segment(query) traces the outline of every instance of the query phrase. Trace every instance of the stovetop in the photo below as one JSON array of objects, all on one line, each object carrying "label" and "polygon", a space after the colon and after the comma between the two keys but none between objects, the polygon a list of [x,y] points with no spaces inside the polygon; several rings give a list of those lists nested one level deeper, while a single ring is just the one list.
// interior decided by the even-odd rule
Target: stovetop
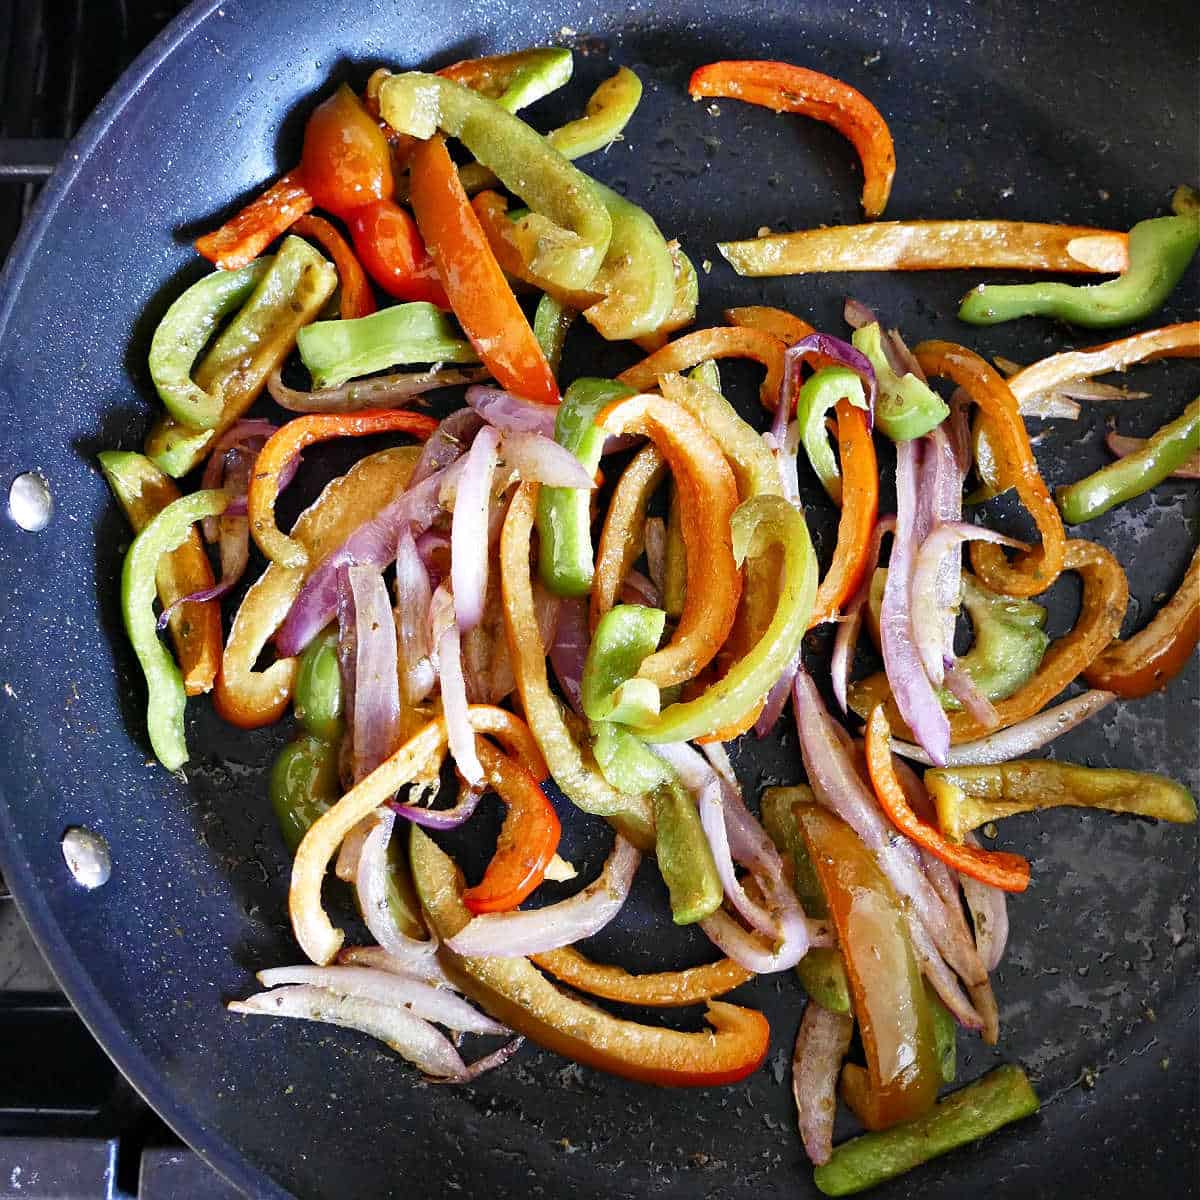
[{"label": "stovetop", "polygon": [[[0,879],[0,1197],[47,1200],[233,1200],[238,1194],[175,1138],[103,1054],[61,992]],[[6,257],[43,183],[63,155],[67,142],[128,64],[185,4],[185,0],[11,0],[0,4],[0,260]]]}]

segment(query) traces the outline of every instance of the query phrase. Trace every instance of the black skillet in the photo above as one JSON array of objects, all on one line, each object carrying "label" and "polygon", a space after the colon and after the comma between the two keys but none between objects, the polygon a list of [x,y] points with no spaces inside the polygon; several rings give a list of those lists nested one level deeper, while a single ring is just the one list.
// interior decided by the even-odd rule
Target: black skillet
[{"label": "black skillet", "polygon": [[[740,995],[767,1011],[774,1032],[768,1066],[740,1086],[707,1092],[665,1092],[608,1078],[528,1047],[511,1066],[468,1088],[432,1088],[367,1039],[312,1025],[230,1019],[220,1001],[252,988],[251,970],[298,958],[283,915],[287,862],[264,798],[264,768],[288,730],[247,735],[220,725],[205,701],[188,710],[193,759],[184,783],[147,764],[142,685],[121,634],[115,588],[127,532],[93,464],[99,448],[138,446],[148,421],[147,337],[171,296],[202,271],[187,240],[292,161],[312,94],[383,63],[416,66],[545,41],[575,46],[577,83],[530,114],[548,125],[577,110],[598,79],[625,63],[645,79],[646,97],[625,137],[588,167],[644,204],[704,269],[701,324],[732,303],[780,303],[835,331],[847,291],[881,309],[914,339],[942,335],[1024,361],[1089,339],[1040,321],[975,332],[956,323],[955,300],[976,278],[958,274],[739,281],[714,251],[717,238],[860,219],[853,150],[827,128],[731,103],[692,105],[684,89],[691,68],[719,57],[775,57],[823,69],[864,89],[891,122],[899,165],[889,217],[1021,217],[1122,227],[1163,210],[1173,187],[1197,171],[1197,24],[1182,4],[789,3],[662,0],[658,3],[202,0],[170,27],[123,78],[73,145],[9,261],[0,292],[0,482],[38,468],[57,504],[49,528],[31,535],[0,517],[0,867],[70,998],[124,1072],[189,1143],[252,1196],[532,1195],[781,1197],[813,1194],[784,1079],[801,1000],[790,976],[762,979]],[[1024,1062],[1046,1102],[1041,1116],[894,1184],[881,1197],[1184,1196],[1197,1177],[1195,831],[1064,811],[1010,822],[1003,842],[1033,857],[1034,888],[1012,903],[1012,947],[997,980],[1005,1030],[997,1052],[963,1036],[959,1078],[972,1078],[1002,1059]],[[1195,660],[1165,694],[1113,710],[1056,744],[1053,754],[1085,763],[1163,769],[1197,789],[1198,675]],[[1171,482],[1088,528],[1129,566],[1137,624],[1178,581],[1196,536],[1196,485]],[[658,887],[648,878],[595,950],[636,969],[701,960],[706,947],[665,925]],[[1118,406],[1093,406],[1080,421],[1042,426],[1038,454],[1051,485],[1102,463],[1101,431]],[[1178,362],[1142,371],[1151,400],[1124,406],[1122,430],[1148,433],[1197,392],[1196,367]],[[116,861],[111,882],[87,894],[69,876],[58,847],[65,828],[79,823],[103,833]],[[743,745],[734,756],[748,786],[800,777],[793,736]],[[606,852],[606,830],[578,819],[568,822],[567,851],[594,873]],[[288,500],[294,512],[341,459],[314,454]],[[1195,316],[1196,269],[1160,317]],[[751,371],[725,373],[743,412],[754,411]],[[1055,631],[1070,624],[1074,594],[1063,584],[1051,598]],[[814,491],[809,516],[828,553],[832,515]],[[595,372],[594,347],[580,348],[574,369]]]}]

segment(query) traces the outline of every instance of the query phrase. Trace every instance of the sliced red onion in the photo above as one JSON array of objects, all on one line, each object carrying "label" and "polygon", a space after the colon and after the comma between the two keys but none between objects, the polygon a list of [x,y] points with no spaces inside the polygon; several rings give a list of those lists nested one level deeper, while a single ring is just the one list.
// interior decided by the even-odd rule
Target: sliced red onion
[{"label": "sliced red onion", "polygon": [[799,1028],[792,1057],[792,1090],[797,1109],[799,1130],[806,1153],[814,1166],[828,1162],[832,1152],[832,1137],[837,1104],[837,1086],[841,1065],[849,1048],[854,1026],[853,1018],[845,1014],[833,1013],[811,1000],[807,1004]]},{"label": "sliced red onion", "polygon": [[704,933],[717,948],[747,970],[759,974],[771,974],[791,969],[811,947],[832,944],[825,923],[812,922],[812,931],[802,915],[797,921],[794,913],[789,915],[786,928],[781,929],[781,939],[773,944],[767,942],[761,934],[747,930],[723,910],[719,910],[699,923]]},{"label": "sliced red onion", "polygon": [[951,747],[944,763],[934,764],[923,747],[892,738],[892,750],[903,757],[929,765],[967,766],[1001,763],[1024,756],[1048,744],[1084,721],[1116,699],[1115,694],[1107,691],[1091,690],[1044,711],[1020,723],[978,739]]},{"label": "sliced red onion", "polygon": [[637,569],[631,569],[623,581],[619,597],[622,603],[656,608],[660,607],[660,592],[653,582]]},{"label": "sliced red onion", "polygon": [[534,402],[496,388],[473,386],[466,391],[466,404],[490,425],[505,432],[523,432],[538,433],[552,440],[554,436],[557,411],[555,407]]},{"label": "sliced red onion", "polygon": [[421,827],[445,831],[459,827],[471,817],[478,806],[483,792],[476,787],[467,787],[456,805],[448,809],[432,809],[413,803],[406,804],[391,800],[388,806],[396,815]]},{"label": "sliced red onion", "polygon": [[[1147,439],[1126,436],[1110,431],[1106,436],[1107,447],[1115,457],[1121,458],[1145,448]],[[1171,477],[1185,479],[1200,479],[1200,453],[1193,455],[1172,473]]]},{"label": "sliced red onion", "polygon": [[[932,493],[930,501],[931,525],[962,521],[962,493],[965,471],[959,458],[958,429],[952,437],[949,419],[929,433],[924,473],[932,476]],[[957,614],[961,604],[961,544],[955,544],[948,548],[941,561],[936,580],[936,600],[942,616],[941,656],[954,659],[954,639]],[[919,625],[919,616],[914,611],[914,624]]]},{"label": "sliced red onion", "polygon": [[395,750],[399,740],[400,706],[395,622],[382,574],[376,567],[358,564],[347,567],[347,579],[352,595],[356,629],[353,716],[353,772],[356,783],[366,777]]},{"label": "sliced red onion", "polygon": [[[1020,549],[1026,548],[1025,543],[983,527],[957,521],[948,521],[935,526],[919,547],[914,561],[911,585],[911,621],[912,639],[929,682],[941,687],[944,675],[946,613],[954,614],[943,605],[943,562],[968,541],[982,541]],[[891,571],[895,569],[895,551],[893,551],[892,567],[889,571],[889,587],[891,583]],[[954,562],[955,577],[960,577],[961,565]],[[884,612],[887,604],[887,588],[885,588]]]},{"label": "sliced red onion", "polygon": [[844,320],[851,328],[856,330],[871,324],[879,323],[879,319],[871,309],[860,301],[849,297],[844,301],[843,316]]},{"label": "sliced red onion", "polygon": [[1077,402],[1066,397],[1058,389],[1042,394],[1023,398],[1019,403],[1019,411],[1023,417],[1042,419],[1060,418],[1065,419],[1078,419],[1082,411],[1082,406]]},{"label": "sliced red onion", "polygon": [[784,497],[795,507],[800,507],[797,456],[800,440],[799,421],[791,421],[787,425],[782,437],[777,437],[771,430],[761,435],[764,442],[775,458]]},{"label": "sliced red onion", "polygon": [[[517,1036],[500,1048],[468,1065],[465,1079],[461,1082],[470,1082],[487,1072],[503,1065],[509,1061],[523,1045],[525,1040],[524,1036]],[[435,1079],[430,1082],[454,1082],[452,1081]]]},{"label": "sliced red onion", "polygon": [[522,480],[550,486],[591,490],[595,485],[595,479],[588,474],[579,458],[567,448],[541,433],[514,431],[503,434],[500,451],[506,464],[516,470]]},{"label": "sliced red onion", "polygon": [[843,713],[847,712],[847,695],[850,673],[867,602],[880,555],[883,536],[895,531],[895,518],[890,514],[877,519],[861,580],[846,607],[842,619],[838,624],[833,647],[830,667],[833,691]]},{"label": "sliced red onion", "polygon": [[326,989],[297,983],[256,994],[243,1001],[232,1001],[227,1006],[230,1011],[241,1014],[304,1019],[348,1028],[377,1038],[431,1077],[459,1081],[467,1080],[468,1069],[449,1039],[428,1022],[406,1009],[352,996],[340,996]]},{"label": "sliced red onion", "polygon": [[885,353],[895,372],[900,375],[911,374],[923,383],[928,383],[925,374],[918,361],[905,342],[898,330],[892,328],[882,340]]},{"label": "sliced red onion", "polygon": [[494,427],[486,426],[479,432],[465,458],[462,471],[458,478],[451,528],[451,577],[457,626],[462,634],[476,627],[482,617],[488,578],[488,516],[493,478],[498,460],[500,436]]},{"label": "sliced red onion", "polygon": [[482,419],[471,410],[466,408],[456,410],[443,419],[432,435],[427,439],[409,480],[409,490],[413,489],[438,472],[451,465],[464,454],[483,425]]},{"label": "sliced red onion", "polygon": [[600,931],[617,915],[628,896],[641,856],[635,846],[617,833],[613,849],[600,876],[580,892],[564,901],[537,909],[485,914],[473,917],[446,945],[454,953],[469,957],[522,957],[571,945]]},{"label": "sliced red onion", "polygon": [[757,737],[762,738],[768,735],[774,728],[785,706],[790,693],[795,674],[800,664],[799,652],[773,686],[768,695],[754,728]]},{"label": "sliced red onion", "polygon": [[460,774],[472,787],[479,788],[483,784],[484,772],[476,751],[474,733],[469,716],[459,628],[456,622],[454,602],[444,583],[435,591],[431,606],[431,625],[434,643],[437,648],[437,669],[440,680],[443,711],[447,724],[449,748]]},{"label": "sliced red onion", "polygon": [[485,1015],[452,991],[418,980],[375,968],[360,966],[316,967],[311,964],[268,969],[258,972],[256,978],[266,988],[292,984],[306,984],[325,989],[338,995],[371,1000],[387,1006],[407,1008],[420,1017],[455,1031],[489,1035],[501,1035],[512,1033],[509,1028]]},{"label": "sliced red onion", "polygon": [[422,703],[432,691],[436,678],[432,660],[430,613],[432,590],[429,574],[419,554],[410,528],[404,528],[400,535],[396,558],[394,623],[395,621],[400,692],[406,705],[414,707]]},{"label": "sliced red onion", "polygon": [[587,601],[583,598],[564,598],[559,606],[557,625],[549,657],[556,678],[570,706],[577,714],[582,715],[581,680],[590,638]]},{"label": "sliced red onion", "polygon": [[343,715],[346,732],[344,744],[348,743],[352,751],[357,667],[357,625],[353,593],[349,579],[349,566],[344,566],[337,571],[336,581],[338,637],[336,650],[343,695]]},{"label": "sliced red onion", "polygon": [[945,686],[959,701],[964,709],[974,720],[987,729],[995,729],[1000,723],[1000,717],[991,701],[979,690],[974,681],[967,673],[957,666],[952,658],[946,657],[943,662]]},{"label": "sliced red onion", "polygon": [[[924,667],[915,640],[912,613],[912,579],[920,532],[914,528],[919,518],[918,482],[923,448],[920,439],[897,443],[896,489],[897,493],[897,510],[895,534],[880,616],[882,649],[886,672],[895,699],[903,718],[936,763],[944,764],[950,741],[949,723]],[[940,635],[940,625],[932,631]]]},{"label": "sliced red onion", "polygon": [[1083,377],[1059,384],[1053,391],[1057,396],[1075,400],[1100,401],[1112,401],[1142,399],[1149,398],[1151,393],[1137,390],[1124,386],[1104,383],[1092,378]]},{"label": "sliced red onion", "polygon": [[389,875],[388,846],[394,831],[396,816],[390,810],[379,816],[362,845],[355,884],[360,909],[369,932],[388,954],[404,962],[432,955],[439,945],[435,935],[421,941],[402,931],[393,914],[388,896]]},{"label": "sliced red onion", "polygon": [[339,952],[337,962],[341,965],[371,968],[436,985],[441,989],[459,991],[458,987],[448,977],[436,955],[428,955],[405,960],[389,955],[381,946],[346,947]]},{"label": "sliced red onion", "polygon": [[[972,917],[976,942],[982,960],[989,973],[997,968],[1003,956],[1009,933],[1009,922],[1006,895],[1002,890],[963,875],[962,880],[963,893]],[[980,842],[973,833],[968,832],[963,840],[972,847],[980,848]]]},{"label": "sliced red onion", "polygon": [[533,580],[533,606],[539,639],[543,647],[551,645],[554,641],[557,630],[562,599],[544,586],[539,577]]},{"label": "sliced red onion", "polygon": [[660,517],[648,517],[644,529],[645,551],[647,563],[647,574],[661,596],[664,587],[666,571],[666,530],[665,521]]},{"label": "sliced red onion", "polygon": [[[929,931],[913,911],[907,910],[904,914],[911,943],[924,975],[935,992],[960,1025],[972,1031],[982,1031],[985,1027],[985,1020],[963,988],[958,976],[946,962]],[[979,955],[972,941],[971,948],[977,959]],[[986,974],[981,985],[971,985],[972,989],[986,984]],[[958,933],[957,923],[953,928]],[[982,971],[982,961],[978,966]]]},{"label": "sliced red onion", "polygon": [[866,356],[847,341],[829,334],[814,333],[789,346],[784,355],[784,366],[780,394],[771,430],[778,442],[783,443],[786,424],[793,414],[798,390],[801,363],[809,356],[819,354],[855,372],[862,380],[866,393],[866,407],[868,427],[873,427],[877,390],[875,371]]},{"label": "sliced red onion", "polygon": [[454,462],[400,494],[374,517],[358,527],[346,541],[317,565],[308,578],[276,637],[277,650],[282,657],[298,655],[333,617],[337,607],[336,576],[340,568],[353,562],[381,567],[394,560],[402,530],[410,527],[414,533],[423,532],[441,512],[440,494],[443,486],[452,485],[462,467]]},{"label": "sliced red onion", "polygon": [[351,381],[338,387],[308,391],[290,388],[282,381],[282,369],[278,367],[268,376],[267,388],[274,401],[288,411],[299,413],[347,413],[364,409],[403,408],[424,394],[438,389],[479,383],[489,377],[485,368],[459,369],[435,365],[428,370],[417,373],[399,373]]},{"label": "sliced red onion", "polygon": [[940,952],[968,983],[981,982],[986,976],[974,947],[955,934],[942,902],[923,873],[913,844],[890,826],[872,793],[865,787],[849,749],[834,732],[835,727],[810,676],[802,667],[797,673],[793,690],[794,712],[804,766],[817,799],[847,823],[873,853],[897,893],[911,902],[911,910]]}]

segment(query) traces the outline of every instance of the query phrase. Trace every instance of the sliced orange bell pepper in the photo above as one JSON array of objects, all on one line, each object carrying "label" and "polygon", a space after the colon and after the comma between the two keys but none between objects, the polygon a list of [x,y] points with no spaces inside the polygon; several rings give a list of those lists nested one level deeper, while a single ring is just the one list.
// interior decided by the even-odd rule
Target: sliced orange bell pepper
[{"label": "sliced orange bell pepper", "polygon": [[617,1002],[652,1007],[679,1007],[698,1003],[726,993],[753,978],[754,974],[729,958],[713,963],[677,971],[632,974],[617,966],[597,963],[587,958],[573,946],[531,956],[531,962],[574,989]]},{"label": "sliced orange bell pepper", "polygon": [[760,329],[715,327],[692,332],[671,342],[617,376],[618,380],[640,391],[655,387],[660,376],[669,373],[681,373],[707,360],[732,357],[753,359],[765,367],[766,375],[760,389],[760,396],[763,406],[773,410],[777,403],[782,379],[784,345],[777,337]]},{"label": "sliced orange bell pepper", "polygon": [[[442,950],[440,958],[454,982],[491,1014],[544,1047],[572,1060],[637,1081],[665,1086],[715,1086],[740,1080],[756,1070],[764,1060],[769,1044],[769,1024],[760,1012],[716,1001],[710,1002],[705,1015],[713,1030],[690,1033],[620,1019],[570,994],[545,978],[527,958],[467,958]],[[460,896],[461,878],[453,861],[421,830],[414,829],[411,852],[414,882],[433,931],[444,943],[463,928],[471,916]]]},{"label": "sliced orange bell pepper", "polygon": [[333,260],[337,271],[340,289],[340,318],[353,319],[371,314],[376,311],[376,302],[368,279],[352,249],[341,234],[331,223],[320,217],[305,214],[292,225],[296,234],[316,240]]},{"label": "sliced orange bell pepper", "polygon": [[1074,226],[986,220],[949,221],[925,220],[819,228],[718,244],[718,249],[738,274],[755,278],[827,272],[928,270],[992,268],[1057,272],[1123,273],[1128,267],[1127,233]]},{"label": "sliced orange bell pepper", "polygon": [[1019,371],[1007,381],[1019,404],[1033,399],[1067,383],[1125,369],[1130,365],[1165,357],[1200,357],[1200,320],[1142,332],[1084,350],[1064,352],[1050,356]]},{"label": "sliced orange bell pepper", "polygon": [[311,211],[315,204],[298,168],[283,176],[216,230],[197,239],[194,244],[198,253],[223,271],[239,269],[257,258],[269,244],[288,230],[298,218]]},{"label": "sliced orange bell pepper", "polygon": [[1092,687],[1114,692],[1125,698],[1138,698],[1162,687],[1181,670],[1200,641],[1200,548],[1194,554],[1180,587],[1170,601],[1161,608],[1149,624],[1125,641],[1115,638],[1084,672],[1084,677]]},{"label": "sliced orange bell pepper", "polygon": [[502,387],[525,398],[545,404],[558,404],[560,397],[554,375],[497,262],[463,188],[440,134],[419,145],[413,153],[411,172],[411,201],[417,222],[456,316],[485,364]]},{"label": "sliced orange bell pepper", "polygon": [[642,448],[627,465],[614,491],[605,518],[596,556],[589,617],[593,633],[600,620],[615,604],[621,587],[633,564],[644,548],[644,533],[646,510],[651,498],[666,475],[667,463],[661,452],[652,444]]},{"label": "sliced orange bell pepper", "polygon": [[300,168],[305,184],[319,207],[343,219],[362,206],[393,195],[394,187],[390,150],[387,138],[362,101],[348,85],[343,84],[312,111],[306,124]]},{"label": "sliced orange bell pepper", "polygon": [[927,377],[946,377],[953,381],[987,417],[1001,490],[1013,487],[1040,530],[1041,546],[1021,554],[1010,564],[999,545],[977,542],[972,545],[972,564],[987,587],[1000,593],[1021,597],[1036,595],[1050,587],[1063,569],[1067,538],[1061,516],[1039,470],[1017,402],[1006,380],[982,358],[963,347],[948,342],[932,341],[918,345],[914,354]]},{"label": "sliced orange bell pepper", "polygon": [[864,176],[862,204],[868,218],[880,217],[889,198],[896,167],[893,139],[884,118],[870,101],[850,85],[815,71],[778,61],[718,61],[695,70],[689,83],[689,93],[694,100],[714,97],[738,99],[779,112],[801,114],[833,126],[853,143],[860,157]]},{"label": "sliced orange bell pepper", "polygon": [[739,501],[734,476],[716,441],[686,409],[657,395],[641,394],[609,404],[596,421],[609,435],[633,433],[648,437],[663,455],[671,469],[680,496],[681,518],[689,578],[704,584],[687,588],[681,618],[668,644],[644,660],[638,674],[664,688],[696,676],[723,645],[733,623],[741,590],[741,577],[733,557],[731,519]]},{"label": "sliced orange bell pepper", "polygon": [[867,763],[873,788],[887,816],[898,830],[948,866],[969,877],[1007,892],[1022,892],[1029,886],[1030,863],[1022,856],[1005,852],[984,850],[968,844],[949,841],[935,825],[922,821],[911,808],[893,765],[889,726],[883,706],[879,704],[872,712],[866,731]]},{"label": "sliced orange bell pepper", "polygon": [[295,456],[314,443],[339,438],[390,432],[404,432],[424,440],[438,427],[437,419],[405,410],[363,410],[354,413],[305,415],[288,422],[275,432],[259,452],[250,482],[247,506],[251,532],[257,545],[266,557],[286,567],[303,567],[308,561],[308,552],[298,540],[283,533],[277,526],[274,511],[280,476]]},{"label": "sliced orange bell pepper", "polygon": [[505,754],[514,759],[537,781],[545,780],[549,774],[546,764],[536,741],[527,724],[519,717],[503,708],[487,705],[471,705],[472,728],[478,733],[487,735],[500,744]]},{"label": "sliced orange bell pepper", "polygon": [[816,332],[815,327],[786,310],[768,306],[745,306],[726,309],[724,314],[728,324],[742,328],[755,328],[774,335],[787,345],[791,345]]},{"label": "sliced orange bell pepper", "polygon": [[536,778],[518,762],[493,748],[484,739],[476,738],[477,750],[489,786],[495,789],[508,808],[494,855],[479,884],[463,891],[462,900],[473,914],[504,912],[516,908],[543,880],[546,868],[557,851],[561,832],[558,816]]}]

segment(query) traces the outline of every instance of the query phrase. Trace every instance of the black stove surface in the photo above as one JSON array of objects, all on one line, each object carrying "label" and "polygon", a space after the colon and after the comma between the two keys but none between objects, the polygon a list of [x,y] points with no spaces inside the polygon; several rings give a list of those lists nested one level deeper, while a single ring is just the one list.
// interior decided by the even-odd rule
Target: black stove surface
[{"label": "black stove surface", "polygon": [[[117,1072],[64,998],[0,879],[0,1195],[32,1200],[230,1200],[239,1194],[182,1145]],[[41,185],[65,152],[67,142],[128,64],[185,4],[185,0],[9,0],[0,3],[0,260],[6,257]]]}]

